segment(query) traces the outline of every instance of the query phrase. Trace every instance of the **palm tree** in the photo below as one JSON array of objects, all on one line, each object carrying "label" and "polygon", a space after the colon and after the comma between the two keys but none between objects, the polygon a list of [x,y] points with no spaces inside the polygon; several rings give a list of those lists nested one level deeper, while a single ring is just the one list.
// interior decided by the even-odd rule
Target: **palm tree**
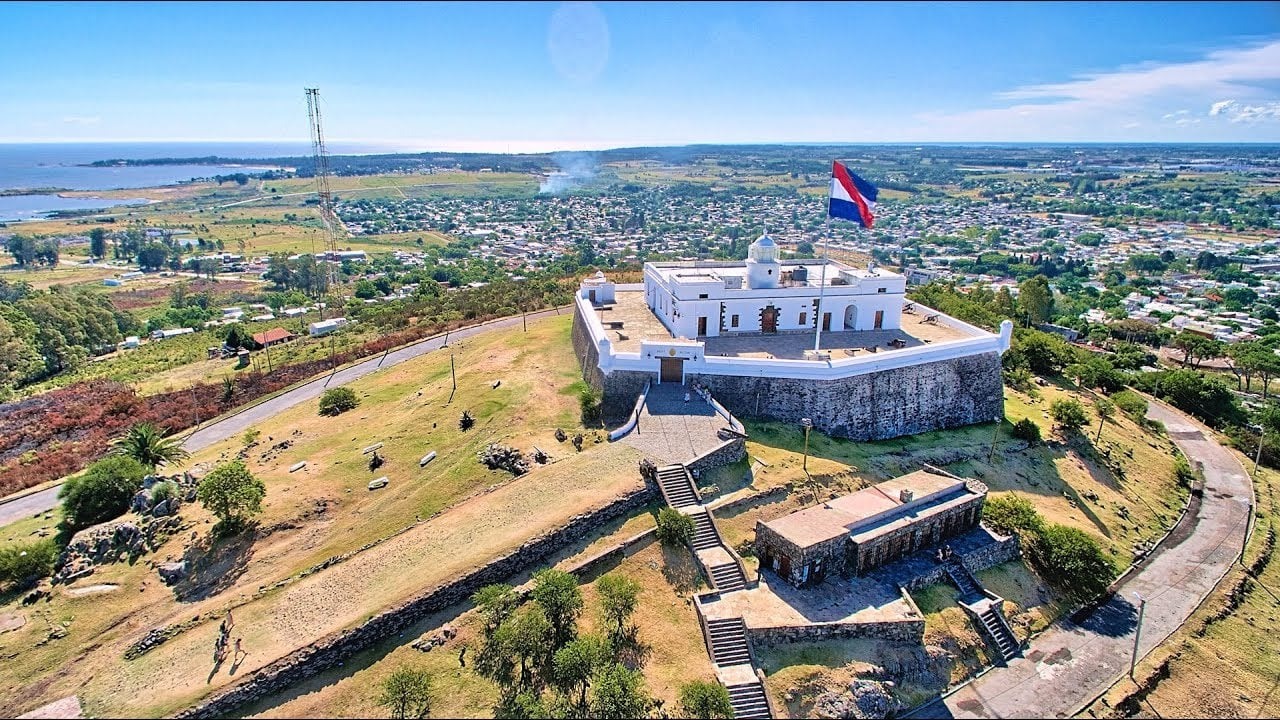
[{"label": "palm tree", "polygon": [[175,438],[164,438],[162,432],[155,426],[149,423],[140,423],[131,427],[127,433],[113,442],[115,453],[131,457],[153,470],[161,465],[180,461],[188,457],[189,453],[182,448],[180,442]]}]

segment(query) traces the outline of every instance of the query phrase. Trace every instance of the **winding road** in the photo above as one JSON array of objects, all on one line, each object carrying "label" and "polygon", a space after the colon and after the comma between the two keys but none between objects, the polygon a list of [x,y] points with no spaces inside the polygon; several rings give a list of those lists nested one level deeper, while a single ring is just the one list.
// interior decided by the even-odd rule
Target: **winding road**
[{"label": "winding road", "polygon": [[[390,367],[444,347],[446,339],[459,340],[497,330],[521,326],[522,316],[512,316],[452,331],[446,335],[435,336],[391,351],[384,356],[377,355],[328,375],[322,376],[269,399],[199,428],[187,436],[182,446],[186,451],[194,453],[227,438],[241,433],[248,428],[300,403],[317,398],[325,389],[346,384],[382,368]],[[58,485],[50,488],[9,500],[0,499],[0,526],[53,509],[57,503]],[[567,312],[568,307],[543,310],[527,314],[527,320],[531,321]]]},{"label": "winding road", "polygon": [[1062,620],[1034,639],[1023,655],[993,670],[908,716],[923,718],[1059,718],[1074,715],[1128,672],[1138,615],[1139,595],[1145,603],[1138,650],[1142,657],[1166,640],[1193,612],[1234,563],[1243,544],[1253,496],[1250,478],[1234,455],[1215,441],[1210,431],[1182,413],[1154,401],[1149,404],[1148,417],[1163,422],[1170,436],[1189,460],[1202,464],[1204,476],[1203,498],[1193,502],[1186,516],[1144,565],[1121,580],[1114,598],[1082,618]]}]

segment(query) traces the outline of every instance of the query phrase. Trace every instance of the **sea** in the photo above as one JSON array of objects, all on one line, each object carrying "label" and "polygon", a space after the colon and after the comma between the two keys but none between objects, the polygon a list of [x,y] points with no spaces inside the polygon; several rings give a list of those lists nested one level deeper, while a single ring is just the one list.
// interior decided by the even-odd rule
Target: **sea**
[{"label": "sea", "polygon": [[[309,143],[286,142],[230,143],[157,143],[72,143],[0,144],[0,191],[55,188],[64,190],[99,191],[144,188],[175,184],[202,177],[239,172],[254,172],[274,169],[268,165],[173,165],[88,167],[90,163],[101,160],[205,157],[214,156],[246,159],[280,157],[303,157],[311,154]],[[148,203],[145,198],[60,197],[56,192],[0,195],[0,222],[9,223],[43,218],[56,211],[102,209]],[[387,151],[380,147],[333,144],[329,148],[330,154],[361,154]]]}]

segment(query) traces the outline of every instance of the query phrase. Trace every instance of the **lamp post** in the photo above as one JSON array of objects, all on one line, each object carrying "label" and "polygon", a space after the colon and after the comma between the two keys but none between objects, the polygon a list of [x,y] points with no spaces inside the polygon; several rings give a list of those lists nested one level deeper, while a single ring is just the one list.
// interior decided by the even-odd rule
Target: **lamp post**
[{"label": "lamp post", "polygon": [[1265,426],[1258,424],[1251,424],[1249,427],[1259,432],[1259,436],[1258,447],[1255,458],[1255,465],[1253,469],[1252,476],[1255,480],[1258,471],[1265,435]]},{"label": "lamp post", "polygon": [[809,434],[813,424],[811,418],[806,417],[801,419],[801,425],[804,429],[805,436],[803,469],[807,477],[807,458],[808,452]]},{"label": "lamp post", "polygon": [[1135,628],[1135,636],[1130,668],[1129,674],[1130,678],[1136,682],[1135,677],[1135,669],[1138,656],[1140,634],[1145,608],[1145,599],[1136,591],[1132,594],[1138,603],[1138,611],[1137,622]]},{"label": "lamp post", "polygon": [[992,464],[993,460],[994,452],[998,436],[998,431],[1001,425],[1004,416],[997,416],[994,420],[995,423],[993,431],[992,441],[988,458],[988,464]]}]

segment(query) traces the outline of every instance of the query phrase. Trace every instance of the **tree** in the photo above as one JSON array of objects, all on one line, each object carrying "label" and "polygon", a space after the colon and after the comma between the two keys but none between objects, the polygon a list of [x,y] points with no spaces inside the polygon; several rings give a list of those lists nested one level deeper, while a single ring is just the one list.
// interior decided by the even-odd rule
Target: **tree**
[{"label": "tree", "polygon": [[1051,523],[1032,538],[1030,555],[1033,561],[1047,578],[1078,599],[1088,599],[1096,596],[1105,590],[1118,573],[1115,564],[1093,537],[1077,528]]},{"label": "tree", "polygon": [[344,387],[327,389],[322,395],[319,402],[319,414],[326,416],[335,416],[359,406],[359,399],[351,388]]},{"label": "tree", "polygon": [[106,257],[106,247],[107,233],[105,229],[100,227],[95,227],[89,231],[90,245],[90,255],[95,258],[102,259]]},{"label": "tree", "polygon": [[377,700],[378,704],[389,709],[392,717],[398,720],[405,720],[409,718],[424,718],[428,717],[432,701],[431,677],[426,670],[407,666],[400,666],[381,682],[381,692]]},{"label": "tree", "polygon": [[219,518],[219,531],[232,531],[243,526],[250,515],[261,512],[261,503],[267,491],[263,482],[251,474],[243,461],[237,460],[220,465],[209,473],[197,486],[197,497],[204,507]]},{"label": "tree", "polygon": [[583,599],[576,577],[561,570],[548,568],[534,574],[531,596],[543,609],[553,630],[554,646],[558,650],[576,634],[576,621],[583,607]]},{"label": "tree", "polygon": [[592,681],[590,707],[591,717],[605,719],[644,718],[653,702],[644,688],[643,679],[639,672],[630,670],[621,664],[614,662],[597,671]]},{"label": "tree", "polygon": [[256,344],[248,330],[241,327],[238,322],[229,326],[224,338],[224,345],[230,348],[235,348],[254,349]]},{"label": "tree", "polygon": [[675,547],[688,542],[692,539],[694,532],[694,525],[692,519],[688,516],[671,507],[664,507],[659,510],[657,518],[657,537],[661,543],[670,547]]},{"label": "tree", "polygon": [[509,584],[494,583],[483,587],[472,595],[472,601],[478,610],[485,623],[485,633],[486,638],[490,637],[515,610],[520,605],[520,599]]},{"label": "tree", "polygon": [[1052,403],[1050,407],[1050,415],[1062,430],[1066,433],[1077,431],[1087,423],[1089,418],[1083,405],[1077,400],[1070,398],[1060,398]]},{"label": "tree", "polygon": [[161,432],[155,425],[148,423],[139,423],[131,427],[126,434],[113,443],[115,454],[131,457],[152,470],[162,465],[180,462],[188,457],[189,453],[182,448],[180,441],[176,438],[165,438]]},{"label": "tree", "polygon": [[578,716],[585,716],[588,709],[588,700],[587,695],[591,680],[598,670],[612,661],[612,654],[607,642],[597,635],[585,634],[569,642],[555,653],[552,664],[552,683],[575,707]]},{"label": "tree", "polygon": [[727,689],[717,682],[697,680],[682,685],[678,694],[683,717],[713,720],[728,720],[734,717],[733,709]]},{"label": "tree", "polygon": [[95,462],[82,474],[69,479],[60,489],[58,495],[62,502],[64,516],[69,527],[75,530],[115,518],[125,512],[149,469],[130,456],[112,456]]},{"label": "tree", "polygon": [[1041,432],[1039,426],[1034,421],[1029,418],[1024,418],[1014,423],[1011,432],[1014,437],[1025,441],[1032,444],[1037,443],[1041,440]]},{"label": "tree", "polygon": [[158,269],[164,266],[169,256],[169,248],[162,243],[153,242],[147,244],[138,250],[136,259],[142,271]]},{"label": "tree", "polygon": [[1031,322],[1036,323],[1048,322],[1052,318],[1053,310],[1053,294],[1046,276],[1041,274],[1020,283],[1018,302],[1023,311],[1027,313]]},{"label": "tree", "polygon": [[1100,423],[1097,436],[1095,443],[1100,442],[1102,431],[1106,421],[1113,417],[1115,412],[1115,405],[1110,401],[1104,398],[1097,398],[1094,403],[1094,412],[1100,418]]},{"label": "tree", "polygon": [[367,279],[361,279],[356,283],[354,291],[354,297],[361,299],[372,299],[378,297],[378,291],[374,283]]},{"label": "tree", "polygon": [[1038,533],[1043,527],[1043,520],[1033,504],[1024,497],[1011,493],[989,498],[983,505],[982,521],[998,533],[1011,534],[1015,532]]},{"label": "tree", "polygon": [[629,635],[625,624],[636,608],[638,602],[639,584],[627,576],[610,573],[600,577],[596,582],[596,589],[600,596],[602,611],[606,624],[610,625],[610,635],[616,647]]}]

